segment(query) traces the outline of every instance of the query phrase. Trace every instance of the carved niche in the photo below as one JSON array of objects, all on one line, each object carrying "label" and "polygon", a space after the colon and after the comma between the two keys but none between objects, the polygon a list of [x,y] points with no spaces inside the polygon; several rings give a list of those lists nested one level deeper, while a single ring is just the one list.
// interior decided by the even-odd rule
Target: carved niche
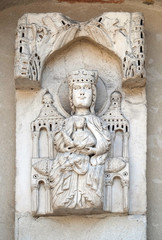
[{"label": "carved niche", "polygon": [[[38,116],[31,123],[32,154],[31,161],[31,211],[34,216],[101,213],[105,212],[114,213],[129,213],[129,189],[130,181],[129,136],[131,136],[129,114],[127,119],[123,113],[122,106],[128,88],[143,88],[145,84],[144,53],[144,38],[143,27],[144,23],[143,16],[139,13],[106,13],[87,22],[81,23],[74,21],[58,13],[50,13],[46,14],[26,14],[19,21],[17,31],[15,65],[15,77],[17,89],[37,89],[41,88],[40,92],[42,107],[37,108]],[[88,67],[80,68],[73,67],[72,72],[70,69],[66,70],[66,74],[61,81],[56,80],[50,84],[46,83],[43,91],[42,82],[44,68],[49,58],[55,57],[59,50],[63,51],[66,46],[75,45],[77,39],[86,40],[96,43],[102,48],[103,52],[108,50],[112,58],[118,59],[122,77],[116,80],[109,81],[108,73],[104,69],[107,80],[102,78],[102,73],[98,67],[94,68],[90,62]],[[68,90],[68,97],[70,108],[69,114],[59,102],[59,92],[62,86]],[[107,94],[103,108],[96,112],[97,93],[102,83]],[[127,114],[131,110],[124,109]]]}]

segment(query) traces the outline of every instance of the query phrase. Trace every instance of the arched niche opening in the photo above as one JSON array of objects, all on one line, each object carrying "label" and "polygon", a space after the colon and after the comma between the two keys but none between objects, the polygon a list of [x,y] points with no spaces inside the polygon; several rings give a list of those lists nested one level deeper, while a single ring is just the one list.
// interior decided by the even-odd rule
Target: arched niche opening
[{"label": "arched niche opening", "polygon": [[48,149],[48,145],[49,145],[48,141],[48,137],[47,130],[46,128],[42,128],[40,129],[39,140],[39,148],[38,146],[39,152],[39,156],[40,158],[44,158],[49,156]]},{"label": "arched niche opening", "polygon": [[111,92],[117,89],[121,89],[122,80],[122,76],[121,61],[113,52],[98,44],[88,38],[79,38],[74,40],[58,51],[52,54],[44,65],[44,69],[42,75],[42,88],[48,88],[53,95],[57,94],[56,93],[56,89],[58,84],[62,83],[59,89],[58,94],[59,99],[64,109],[69,113],[71,112],[68,96],[68,86],[66,82],[66,77],[69,72],[83,68],[87,70],[97,70],[99,77],[97,85],[96,113],[102,110],[106,100],[109,105],[109,96]]},{"label": "arched niche opening", "polygon": [[114,147],[113,151],[114,153],[114,157],[123,157],[123,131],[119,130],[117,130],[116,132],[115,130],[114,144],[113,148]]},{"label": "arched niche opening", "polygon": [[45,214],[46,210],[46,197],[45,182],[41,180],[38,182],[38,209],[37,213],[41,215],[41,214]]},{"label": "arched niche opening", "polygon": [[119,212],[123,212],[123,189],[121,183],[121,179],[119,177],[115,177],[113,181],[112,190],[112,212],[116,213]]}]

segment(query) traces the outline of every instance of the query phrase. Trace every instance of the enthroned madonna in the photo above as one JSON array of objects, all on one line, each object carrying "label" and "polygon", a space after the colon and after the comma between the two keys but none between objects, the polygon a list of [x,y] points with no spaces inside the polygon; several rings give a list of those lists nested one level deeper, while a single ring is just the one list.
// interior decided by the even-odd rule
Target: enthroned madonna
[{"label": "enthroned madonna", "polygon": [[102,209],[104,166],[105,162],[108,157],[108,153],[110,146],[110,139],[108,130],[104,127],[100,118],[96,116],[94,110],[96,99],[96,95],[97,71],[78,70],[80,71],[74,71],[68,75],[69,94],[69,98],[72,111],[72,116],[66,119],[62,128],[55,133],[55,147],[57,151],[57,154],[50,172],[50,181],[52,198],[51,200],[53,209],[90,209],[97,208]]}]

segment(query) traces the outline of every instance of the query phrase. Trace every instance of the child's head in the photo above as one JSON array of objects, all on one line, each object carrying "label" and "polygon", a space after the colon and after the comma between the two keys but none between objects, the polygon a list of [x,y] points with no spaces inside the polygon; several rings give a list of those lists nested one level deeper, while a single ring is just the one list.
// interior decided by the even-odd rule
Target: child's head
[{"label": "child's head", "polygon": [[76,128],[78,129],[79,127],[79,129],[84,127],[85,123],[85,118],[83,117],[78,117],[75,122]]}]

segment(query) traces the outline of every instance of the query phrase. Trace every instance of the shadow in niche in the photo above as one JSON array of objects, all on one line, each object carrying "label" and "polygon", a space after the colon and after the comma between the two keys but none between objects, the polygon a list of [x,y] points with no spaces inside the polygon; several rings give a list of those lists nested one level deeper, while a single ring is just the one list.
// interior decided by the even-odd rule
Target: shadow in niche
[{"label": "shadow in niche", "polygon": [[39,215],[47,213],[46,212],[46,194],[45,185],[44,181],[40,180],[42,181],[39,181],[38,186],[38,213]]},{"label": "shadow in niche", "polygon": [[112,192],[112,212],[115,213],[119,213],[123,212],[123,189],[121,183],[121,179],[119,177],[115,177],[113,181]]},{"label": "shadow in niche", "polygon": [[[42,76],[42,88],[48,88],[53,95],[58,95],[60,103],[67,113],[68,111],[69,115],[71,111],[68,96],[68,86],[66,82],[66,77],[69,72],[83,68],[89,70],[98,70],[99,79],[97,85],[97,89],[96,112],[103,112],[105,108],[105,100],[106,102],[106,108],[109,104],[109,97],[110,93],[116,89],[120,90],[122,82],[122,66],[120,58],[111,51],[90,39],[84,37],[80,37],[70,42],[65,46],[59,50],[51,54],[44,65]],[[58,87],[59,83],[62,86]]]},{"label": "shadow in niche", "polygon": [[121,130],[117,130],[119,131],[116,131],[115,135],[114,144],[114,148],[113,153],[114,151],[114,157],[123,157],[123,132]]},{"label": "shadow in niche", "polygon": [[46,128],[42,128],[40,129],[39,140],[39,157],[41,158],[48,157],[49,153],[48,155],[48,139],[47,130]]}]

